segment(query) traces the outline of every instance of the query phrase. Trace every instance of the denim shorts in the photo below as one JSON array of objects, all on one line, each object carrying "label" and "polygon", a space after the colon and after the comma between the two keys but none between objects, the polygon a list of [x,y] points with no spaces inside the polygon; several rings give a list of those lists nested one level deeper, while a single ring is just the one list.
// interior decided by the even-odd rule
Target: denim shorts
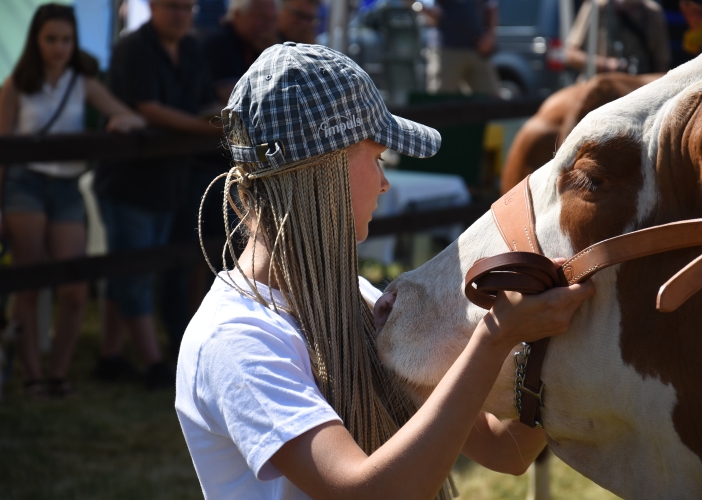
[{"label": "denim shorts", "polygon": [[[105,227],[109,251],[114,252],[160,246],[166,244],[171,230],[173,215],[168,212],[151,212],[114,199],[100,197],[99,202],[101,214]],[[107,280],[106,296],[115,303],[124,318],[129,319],[153,314],[154,306],[154,292],[155,278],[153,273],[147,274],[127,274],[111,278]]]},{"label": "denim shorts", "polygon": [[78,177],[56,177],[33,171],[21,165],[11,165],[5,169],[3,188],[3,210],[7,213],[41,213],[45,214],[49,222],[71,222],[86,223],[86,216],[83,199],[78,187]]}]

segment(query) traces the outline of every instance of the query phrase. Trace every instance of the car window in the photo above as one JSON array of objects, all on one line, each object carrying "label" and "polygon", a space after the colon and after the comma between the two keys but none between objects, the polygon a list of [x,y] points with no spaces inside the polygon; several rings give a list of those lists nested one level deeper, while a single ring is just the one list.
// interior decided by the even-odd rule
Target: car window
[{"label": "car window", "polygon": [[535,26],[538,20],[540,0],[499,0],[499,26]]}]

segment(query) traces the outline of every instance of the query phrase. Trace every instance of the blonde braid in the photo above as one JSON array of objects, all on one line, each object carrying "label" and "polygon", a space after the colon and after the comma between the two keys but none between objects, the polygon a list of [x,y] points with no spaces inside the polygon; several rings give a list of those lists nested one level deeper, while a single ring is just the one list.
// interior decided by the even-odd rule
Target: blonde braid
[{"label": "blonde braid", "polygon": [[[416,407],[381,363],[374,344],[375,331],[372,311],[359,290],[355,228],[350,195],[347,150],[339,150],[275,169],[263,169],[255,163],[238,163],[227,173],[223,207],[227,242],[223,251],[223,259],[228,249],[235,266],[250,286],[251,292],[244,291],[231,280],[230,285],[268,307],[278,308],[272,298],[263,299],[256,286],[241,271],[231,240],[236,231],[246,231],[246,222],[253,222],[270,256],[269,282],[277,282],[291,311],[298,319],[307,342],[314,373],[319,390],[338,414],[357,443],[367,454],[371,454],[390,438],[416,412]],[[238,116],[232,115],[229,137],[233,144],[247,146],[252,145],[246,129]],[[227,213],[230,205],[242,220],[232,229]],[[444,500],[451,497],[452,485],[447,480],[437,498]],[[231,198],[230,190],[236,184],[239,196]]]}]

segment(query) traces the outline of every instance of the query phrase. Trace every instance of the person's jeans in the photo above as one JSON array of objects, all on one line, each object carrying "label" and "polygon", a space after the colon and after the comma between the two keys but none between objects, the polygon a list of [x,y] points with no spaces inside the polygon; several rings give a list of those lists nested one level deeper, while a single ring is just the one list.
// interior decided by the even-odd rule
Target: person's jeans
[{"label": "person's jeans", "polygon": [[[169,212],[154,212],[138,208],[114,199],[103,198],[98,201],[106,231],[109,251],[114,252],[165,245],[168,241],[174,215]],[[115,302],[122,316],[127,319],[153,314],[154,306],[154,274],[134,274],[110,278],[107,283],[106,297]]]},{"label": "person's jeans", "polygon": [[82,196],[78,188],[78,177],[55,177],[31,170],[23,165],[16,164],[8,166],[5,173],[3,208],[7,213],[15,213],[32,212],[45,214],[50,223],[72,222],[85,224],[86,215]]}]

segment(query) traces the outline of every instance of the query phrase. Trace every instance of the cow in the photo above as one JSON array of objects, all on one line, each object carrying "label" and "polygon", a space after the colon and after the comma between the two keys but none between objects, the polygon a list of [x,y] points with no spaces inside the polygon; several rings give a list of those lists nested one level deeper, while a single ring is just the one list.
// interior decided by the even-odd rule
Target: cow
[{"label": "cow", "polygon": [[[656,292],[662,283],[702,252],[700,247],[646,257],[608,268],[591,277],[598,292],[577,311],[567,332],[551,339],[541,377],[545,385],[542,420],[550,449],[566,463],[601,486],[626,499],[702,498],[702,390],[698,370],[702,356],[702,292],[694,295],[674,313],[656,311]],[[545,256],[568,257],[596,242],[631,231],[674,221],[702,217],[702,56],[655,81],[588,114],[568,136],[554,158],[530,177],[536,235]],[[392,305],[376,312],[377,350],[386,367],[397,375],[418,403],[429,394],[464,347],[485,311],[466,300],[464,275],[477,259],[509,251],[488,212],[434,259],[390,283],[379,302]],[[508,358],[483,408],[503,420],[514,419],[514,363]]]},{"label": "cow", "polygon": [[591,111],[607,103],[624,96],[646,84],[660,78],[662,74],[631,75],[623,73],[602,73],[586,82],[577,83],[560,90],[545,100],[535,115],[524,124],[516,136],[512,144],[502,171],[500,189],[503,195],[528,175],[552,159],[555,151],[578,123]]}]

